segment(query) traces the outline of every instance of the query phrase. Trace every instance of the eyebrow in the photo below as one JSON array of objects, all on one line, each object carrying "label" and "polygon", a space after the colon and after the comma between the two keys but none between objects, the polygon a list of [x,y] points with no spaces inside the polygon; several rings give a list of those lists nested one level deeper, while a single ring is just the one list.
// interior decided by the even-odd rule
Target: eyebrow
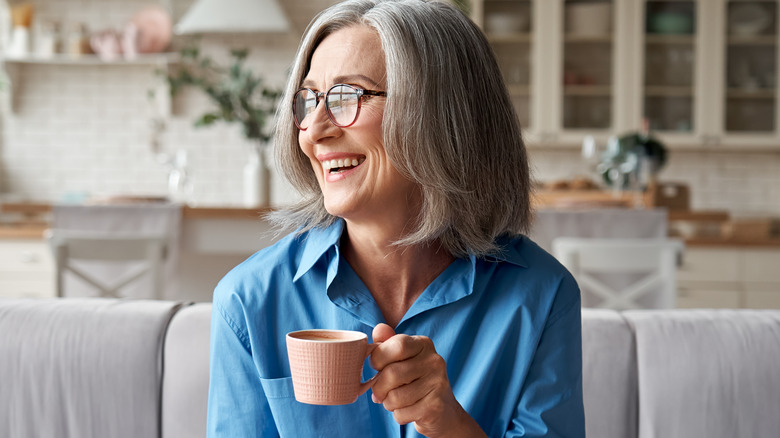
[{"label": "eyebrow", "polygon": [[[336,76],[333,80],[333,84],[362,82],[369,83],[374,88],[378,88],[379,84],[375,81],[369,77],[361,74],[351,74],[347,75]],[[313,88],[315,84],[311,79],[305,78],[301,85],[302,87]]]}]

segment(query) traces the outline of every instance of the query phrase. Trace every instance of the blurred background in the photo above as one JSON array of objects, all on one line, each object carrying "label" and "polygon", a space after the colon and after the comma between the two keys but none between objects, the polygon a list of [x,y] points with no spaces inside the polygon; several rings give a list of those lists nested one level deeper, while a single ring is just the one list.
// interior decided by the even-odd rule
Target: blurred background
[{"label": "blurred background", "polygon": [[[780,42],[778,1],[694,0],[475,0],[455,2],[483,29],[496,54],[528,143],[537,190],[536,207],[564,211],[579,209],[665,210],[664,226],[653,233],[685,240],[687,265],[681,265],[681,305],[719,307],[780,307],[780,294],[772,268],[780,259],[780,100],[777,83]],[[307,24],[331,0],[229,1],[32,0],[3,2],[0,12],[0,45],[3,57],[0,98],[0,248],[23,242],[44,245],[41,230],[51,227],[53,206],[165,201],[184,206],[185,232],[199,219],[205,228],[183,238],[200,242],[204,232],[232,243],[226,231],[257,217],[257,212],[294,201],[297,195],[280,178],[261,135],[247,131],[251,121],[218,106],[219,96],[206,94],[206,78],[224,90],[239,90],[231,98],[248,98],[261,107],[260,95],[272,98],[284,84],[292,58]],[[205,259],[199,266],[216,266],[213,278],[269,240],[253,240],[223,263]],[[219,67],[197,80],[181,73],[205,65]],[[265,105],[259,116],[268,120],[272,111]],[[213,250],[224,254],[231,243]],[[235,66],[241,77],[229,76]]]}]

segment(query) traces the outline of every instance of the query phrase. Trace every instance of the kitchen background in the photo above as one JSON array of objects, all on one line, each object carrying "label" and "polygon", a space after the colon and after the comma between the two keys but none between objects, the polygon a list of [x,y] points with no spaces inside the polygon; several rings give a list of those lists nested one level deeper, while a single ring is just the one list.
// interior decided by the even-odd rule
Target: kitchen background
[{"label": "kitchen background", "polygon": [[[18,63],[6,66],[14,83],[3,86],[3,103],[0,118],[0,191],[5,199],[57,201],[116,195],[166,196],[168,171],[162,157],[152,151],[153,119],[162,114],[167,124],[160,137],[162,151],[171,156],[181,149],[186,151],[193,189],[188,201],[195,205],[241,205],[243,188],[242,170],[248,156],[248,144],[237,125],[220,124],[205,128],[193,128],[193,120],[208,108],[209,102],[195,91],[182,93],[168,105],[151,104],[147,91],[160,87],[161,79],[154,72],[161,66],[154,62],[114,64],[53,63]],[[761,151],[703,149],[671,150],[668,165],[661,171],[660,180],[686,182],[691,188],[691,208],[703,210],[729,210],[732,215],[780,214],[780,147]],[[201,49],[225,61],[230,48],[250,48],[249,65],[270,83],[281,86],[303,30],[315,13],[335,2],[328,0],[287,0],[279,2],[294,28],[288,33],[260,34],[205,35],[200,40]],[[124,0],[35,0],[35,23],[55,19],[64,24],[85,23],[90,31],[120,27],[149,2]],[[554,181],[588,173],[577,146],[565,148],[540,146],[531,142],[529,148],[536,178],[541,181]],[[274,174],[271,205],[287,203],[296,195]],[[176,22],[193,3],[188,0],[173,0],[162,3]],[[190,37],[175,37],[172,51],[186,43]]]}]

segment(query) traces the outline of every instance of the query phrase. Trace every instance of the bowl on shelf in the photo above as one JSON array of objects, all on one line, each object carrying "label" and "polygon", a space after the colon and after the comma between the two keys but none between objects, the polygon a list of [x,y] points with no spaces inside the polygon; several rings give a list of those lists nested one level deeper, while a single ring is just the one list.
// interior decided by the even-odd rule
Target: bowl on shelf
[{"label": "bowl on shelf", "polygon": [[688,14],[677,12],[658,12],[650,16],[649,25],[649,32],[657,34],[673,35],[690,34],[693,32],[693,18]]},{"label": "bowl on shelf", "polygon": [[611,3],[601,2],[593,2],[589,3],[574,3],[566,5],[565,14],[565,29],[567,34],[578,36],[601,36],[608,35],[611,30],[611,25],[612,7]]},{"label": "bowl on shelf", "polygon": [[729,30],[732,35],[743,36],[754,36],[763,33],[771,24],[772,19],[769,11],[760,4],[756,3],[739,3],[733,5],[729,12]]},{"label": "bowl on shelf", "polygon": [[485,17],[485,29],[487,33],[495,35],[508,35],[527,32],[529,28],[529,18],[526,14],[518,13],[496,13],[487,14]]}]

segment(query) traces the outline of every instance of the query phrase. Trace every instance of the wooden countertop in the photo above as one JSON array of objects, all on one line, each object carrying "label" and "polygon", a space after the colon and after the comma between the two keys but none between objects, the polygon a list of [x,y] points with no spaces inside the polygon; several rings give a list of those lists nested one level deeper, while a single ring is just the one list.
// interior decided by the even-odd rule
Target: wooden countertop
[{"label": "wooden countertop", "polygon": [[[182,206],[182,213],[184,218],[218,218],[239,219],[243,218],[252,219],[260,216],[273,210],[274,209],[266,207],[260,208],[229,207],[202,207]],[[5,203],[0,203],[0,212],[9,213],[15,213],[27,216],[34,216],[47,214],[52,211],[52,204],[48,203],[26,202],[9,202]]]},{"label": "wooden countertop", "polygon": [[[23,218],[19,222],[7,223],[0,223],[0,238],[11,239],[41,239],[49,224],[45,218],[52,210],[52,204],[40,202],[7,202],[0,204],[0,212],[19,215]],[[215,207],[200,207],[182,206],[182,216],[184,220],[197,219],[259,220],[266,213],[273,211],[273,208]]]},{"label": "wooden countertop", "polygon": [[24,224],[18,223],[16,224],[0,224],[0,239],[42,239],[45,231],[49,227],[48,224]]},{"label": "wooden countertop", "polygon": [[[23,222],[8,224],[0,224],[0,238],[16,238],[20,239],[41,238],[48,224],[36,218],[50,213],[53,205],[45,203],[35,203],[19,202],[0,204],[0,212],[19,214],[32,220]],[[182,206],[182,219],[220,219],[257,220],[264,214],[274,210],[269,208],[214,207]],[[688,247],[737,247],[780,248],[780,238],[761,239],[763,240],[717,237],[697,237],[684,240]],[[669,221],[680,220],[722,222],[729,219],[729,213],[725,211],[669,211]]]}]

